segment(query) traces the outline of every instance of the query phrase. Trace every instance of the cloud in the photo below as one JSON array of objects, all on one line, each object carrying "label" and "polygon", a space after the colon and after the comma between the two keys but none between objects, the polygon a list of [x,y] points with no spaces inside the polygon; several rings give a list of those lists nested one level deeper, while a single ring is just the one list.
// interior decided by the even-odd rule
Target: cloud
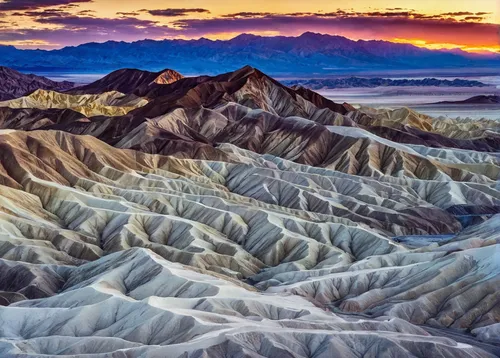
[{"label": "cloud", "polygon": [[344,18],[374,17],[385,18],[397,18],[420,19],[432,19],[455,20],[455,16],[460,19],[465,16],[473,16],[478,14],[467,12],[460,12],[437,14],[432,15],[419,13],[412,9],[394,8],[390,8],[383,11],[360,12],[340,10],[340,9],[334,12],[306,12],[284,13],[254,12],[243,12],[221,15],[220,18],[247,18],[278,17],[286,16],[289,17],[302,17],[335,18],[339,17]]},{"label": "cloud", "polygon": [[168,9],[146,10],[140,10],[142,11],[146,11],[151,15],[156,16],[171,17],[175,17],[184,16],[191,13],[210,13],[210,11],[206,9],[198,8],[168,8]]},{"label": "cloud", "polygon": [[71,5],[75,5],[75,3],[86,3],[93,2],[93,0],[5,0],[2,2],[0,2],[0,11],[12,11],[33,10],[48,7],[65,5],[66,6]]},{"label": "cloud", "polygon": [[111,30],[123,28],[129,29],[131,30],[139,28],[154,28],[158,25],[156,21],[147,20],[143,20],[131,17],[111,18],[99,18],[87,16],[82,16],[71,15],[67,16],[58,16],[37,18],[35,21],[42,24],[63,25],[72,28],[86,28],[90,31],[94,29],[103,30]]},{"label": "cloud", "polygon": [[71,13],[65,11],[61,9],[46,9],[42,10],[33,10],[20,12],[16,12],[11,14],[13,16],[40,17],[56,17],[71,16]]},{"label": "cloud", "polygon": [[180,27],[186,36],[196,37],[208,34],[229,33],[258,33],[272,30],[281,34],[295,36],[307,31],[340,35],[353,38],[376,39],[390,40],[395,38],[424,40],[428,43],[446,43],[471,46],[498,46],[498,25],[478,22],[461,22],[454,19],[438,18],[425,18],[429,15],[419,14],[392,16],[374,16],[367,13],[357,13],[341,14],[333,13],[293,16],[286,14],[275,14],[256,17],[222,17],[207,19],[184,19],[176,21],[174,25]]},{"label": "cloud", "polygon": [[484,17],[480,16],[468,16],[463,19],[466,21],[480,21],[484,19]]},{"label": "cloud", "polygon": [[127,17],[136,16],[140,15],[139,12],[117,12],[116,14],[118,15]]},{"label": "cloud", "polygon": [[[130,12],[116,12],[117,18],[101,18],[88,11],[68,12],[63,9],[76,5],[66,0],[67,4],[56,9],[40,9],[22,10],[15,14],[22,16],[31,16],[38,26],[32,28],[16,29],[12,24],[10,29],[3,24],[0,28],[0,42],[29,41],[40,43],[44,41],[54,47],[78,44],[91,41],[101,42],[111,40],[133,41],[148,38],[154,39],[175,37],[188,38],[208,37],[215,38],[226,37],[230,34],[250,33],[257,34],[276,34],[288,36],[296,36],[308,31],[346,36],[350,38],[410,41],[431,44],[453,44],[474,47],[491,47],[498,46],[498,25],[486,23],[483,13],[460,12],[437,14],[423,14],[410,9],[395,8],[363,12],[348,10],[339,10],[332,12],[301,12],[293,13],[245,12],[229,13],[215,17],[195,18],[178,18],[191,13],[209,13],[207,9],[195,8],[186,8],[155,10],[144,9]],[[173,22],[169,21],[167,25],[154,19],[141,19],[136,17],[142,13],[156,14],[156,16],[177,17]],[[53,2],[62,0],[40,0],[37,4]],[[20,0],[26,4],[27,0]]]},{"label": "cloud", "polygon": [[43,25],[54,25],[58,27],[42,28],[23,28],[19,29],[0,27],[0,43],[19,43],[28,47],[37,46],[43,43],[45,48],[50,48],[76,45],[89,42],[103,42],[111,40],[128,41],[135,41],[150,38],[161,38],[170,37],[177,32],[168,26],[149,20],[143,20],[129,17],[111,18],[99,18],[88,16],[79,16],[71,14],[63,16],[58,16],[44,17],[37,17],[32,20]]},{"label": "cloud", "polygon": [[450,12],[441,14],[443,16],[468,16],[475,15],[475,13],[469,12]]},{"label": "cloud", "polygon": [[243,18],[260,17],[272,15],[276,15],[268,12],[237,12],[239,13],[234,13],[222,15],[221,17],[226,18],[239,18],[239,17]]},{"label": "cloud", "polygon": [[83,10],[76,13],[80,16],[95,16],[96,11],[92,10]]}]

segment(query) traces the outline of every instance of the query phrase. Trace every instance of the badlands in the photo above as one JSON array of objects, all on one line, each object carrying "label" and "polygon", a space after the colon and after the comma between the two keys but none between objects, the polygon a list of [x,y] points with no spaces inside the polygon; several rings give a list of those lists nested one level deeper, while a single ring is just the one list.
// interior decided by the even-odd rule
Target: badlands
[{"label": "badlands", "polygon": [[155,73],[129,69],[117,71],[92,84],[71,89],[39,88],[0,102],[0,357],[187,357],[347,357],[500,357],[500,121],[433,118],[408,109],[380,110],[335,103],[303,87],[288,88],[254,68],[246,67],[220,76],[185,77],[169,69]]}]

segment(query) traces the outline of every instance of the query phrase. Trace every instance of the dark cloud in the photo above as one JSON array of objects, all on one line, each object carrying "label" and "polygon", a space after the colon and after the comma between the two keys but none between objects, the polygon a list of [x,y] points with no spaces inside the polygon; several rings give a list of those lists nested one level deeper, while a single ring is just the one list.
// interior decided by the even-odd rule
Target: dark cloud
[{"label": "dark cloud", "polygon": [[[210,11],[206,9],[198,8],[171,8],[167,9],[147,10],[146,10],[149,14],[154,16],[173,17],[177,17],[182,16],[193,13],[210,13]],[[143,11],[145,10],[140,10]]]},{"label": "dark cloud", "polygon": [[84,16],[69,15],[71,16],[61,16],[37,18],[35,21],[42,24],[62,25],[74,28],[86,28],[89,30],[95,29],[104,30],[112,30],[122,28],[132,29],[140,27],[145,28],[153,28],[157,26],[157,21],[143,20],[131,17],[111,18],[100,18]]},{"label": "dark cloud", "polygon": [[79,11],[77,14],[81,16],[84,15],[92,15],[96,13],[96,11],[92,10],[81,10],[83,11]]},{"label": "dark cloud", "polygon": [[63,5],[66,6],[71,5],[75,5],[75,3],[86,3],[93,2],[93,0],[5,0],[2,2],[0,2],[0,11],[12,11],[33,10],[42,8],[46,7],[59,6]]},{"label": "dark cloud", "polygon": [[46,9],[44,10],[35,10],[19,12],[12,13],[13,16],[17,16],[36,17],[56,17],[71,16],[71,14],[61,9]]},{"label": "dark cloud", "polygon": [[474,14],[477,16],[489,15],[493,13],[490,12],[478,12]]},{"label": "dark cloud", "polygon": [[281,14],[277,13],[261,12],[243,12],[221,15],[220,18],[258,18],[275,16],[280,17],[284,16],[291,17],[305,17],[310,16],[314,17],[333,18],[340,17],[344,18],[361,17],[399,18],[418,19],[434,19],[453,20],[453,17],[473,16],[478,14],[463,12],[450,13],[431,15],[418,13],[411,9],[395,8],[390,8],[383,11],[359,12],[352,11],[338,10],[334,12],[305,12],[285,13]]},{"label": "dark cloud", "polygon": [[378,12],[371,12],[363,13],[359,14],[362,16],[377,17],[409,17],[412,15],[412,11],[394,12],[382,12],[376,11]]},{"label": "dark cloud", "polygon": [[450,12],[441,14],[443,16],[459,16],[457,17],[464,16],[468,16],[475,15],[474,13],[470,12]]},{"label": "dark cloud", "polygon": [[122,16],[127,16],[125,17],[133,16],[137,16],[141,14],[138,12],[117,12],[116,14]]},{"label": "dark cloud", "polygon": [[430,15],[426,14],[418,13],[411,9],[395,8],[390,8],[383,11],[359,12],[352,11],[338,10],[334,12],[304,12],[286,13],[252,12],[243,12],[221,15],[220,18],[256,18],[271,17],[275,16],[280,17],[302,17],[335,18],[339,17],[344,18],[360,17],[389,18],[403,18],[425,20],[440,19],[454,21],[454,17],[474,16],[479,14],[467,12],[459,12]]},{"label": "dark cloud", "polygon": [[260,17],[272,15],[274,14],[267,12],[240,12],[238,13],[234,13],[222,15],[221,17],[226,18],[236,18],[240,17],[243,18]]},{"label": "dark cloud", "polygon": [[484,17],[480,16],[468,16],[463,19],[466,21],[480,21],[484,19]]}]

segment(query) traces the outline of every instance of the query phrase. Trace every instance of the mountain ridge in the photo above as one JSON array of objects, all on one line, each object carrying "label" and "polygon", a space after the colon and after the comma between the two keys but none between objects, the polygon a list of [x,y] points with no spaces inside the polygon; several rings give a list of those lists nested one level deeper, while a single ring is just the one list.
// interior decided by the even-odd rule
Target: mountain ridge
[{"label": "mountain ridge", "polygon": [[479,96],[474,96],[462,101],[446,101],[438,102],[438,104],[455,104],[459,105],[464,104],[471,104],[492,105],[500,105],[500,96],[498,95],[477,95]]},{"label": "mountain ridge", "polygon": [[430,86],[447,87],[487,87],[490,85],[474,80],[470,80],[456,79],[452,80],[431,78],[419,79],[389,79],[377,77],[375,78],[366,78],[354,76],[344,78],[322,79],[287,80],[281,81],[288,86],[301,86],[309,88],[313,90],[343,88],[365,88],[388,87],[406,87],[411,86],[426,87]]},{"label": "mountain ridge", "polygon": [[210,40],[206,39],[188,40],[179,39],[151,40],[147,39],[133,42],[113,41],[102,43],[89,43],[52,50],[21,50],[10,48],[0,48],[0,64],[21,69],[62,70],[83,71],[98,70],[107,71],[140,66],[145,70],[158,71],[166,67],[174,67],[182,73],[189,74],[214,74],[232,70],[248,64],[274,75],[289,73],[301,74],[341,72],[351,70],[377,70],[455,68],[465,67],[475,68],[500,67],[500,55],[493,58],[464,52],[433,50],[417,47],[410,44],[403,44],[374,40],[360,40],[354,41],[344,37],[312,33],[305,33],[297,37],[278,36],[270,37],[242,34],[229,40]]},{"label": "mountain ridge", "polygon": [[74,83],[68,81],[56,82],[44,77],[31,74],[24,74],[10,68],[2,66],[0,66],[0,101],[7,100],[22,96],[39,89],[50,90],[57,90],[62,91],[67,90],[73,87]]}]

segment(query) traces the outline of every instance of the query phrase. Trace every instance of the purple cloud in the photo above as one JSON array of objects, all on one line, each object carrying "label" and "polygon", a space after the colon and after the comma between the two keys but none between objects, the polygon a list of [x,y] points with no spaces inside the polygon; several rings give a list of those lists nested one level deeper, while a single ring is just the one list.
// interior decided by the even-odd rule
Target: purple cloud
[{"label": "purple cloud", "polygon": [[132,30],[141,27],[152,28],[157,27],[157,21],[143,20],[131,17],[111,18],[100,18],[84,16],[69,15],[71,16],[59,16],[38,18],[35,21],[42,24],[65,25],[63,26],[78,28],[86,28],[90,31],[93,29],[99,29],[116,30],[116,28],[124,28]]},{"label": "purple cloud", "polygon": [[93,2],[93,0],[5,0],[2,2],[0,2],[0,11],[11,11],[32,10],[47,7],[66,5],[71,5],[77,3],[86,3]]},{"label": "purple cloud", "polygon": [[223,15],[218,17],[201,19],[184,18],[171,23],[175,29],[156,21],[135,18],[140,13],[150,13],[156,11],[175,16],[192,12],[205,13],[207,9],[190,9],[140,10],[132,12],[117,12],[118,18],[100,18],[88,12],[81,12],[75,15],[61,9],[76,4],[69,4],[56,9],[26,10],[15,14],[32,17],[37,23],[47,25],[57,25],[59,28],[10,29],[4,25],[0,30],[0,41],[8,42],[32,40],[37,43],[44,41],[55,46],[73,45],[88,42],[100,42],[110,40],[132,41],[149,38],[153,39],[177,37],[181,36],[190,38],[229,33],[258,33],[271,31],[283,35],[295,36],[307,31],[339,35],[355,38],[393,40],[393,38],[423,40],[429,43],[447,43],[468,46],[496,46],[498,42],[497,33],[500,26],[483,22],[484,18],[477,13],[470,15],[466,12],[460,12],[430,15],[418,13],[413,10],[395,9],[369,12],[359,12],[344,10],[326,13],[322,12],[305,12],[284,14],[261,12],[242,12]]},{"label": "purple cloud", "polygon": [[35,21],[42,24],[60,25],[63,27],[55,28],[36,28],[10,29],[4,28],[0,29],[0,42],[14,42],[21,41],[46,42],[48,47],[61,46],[69,46],[89,42],[104,42],[109,40],[132,41],[140,40],[148,38],[163,38],[172,36],[176,31],[171,29],[166,25],[159,24],[155,21],[124,17],[118,18],[98,18],[86,16],[83,17],[72,15],[70,16],[60,16],[36,18]]}]

